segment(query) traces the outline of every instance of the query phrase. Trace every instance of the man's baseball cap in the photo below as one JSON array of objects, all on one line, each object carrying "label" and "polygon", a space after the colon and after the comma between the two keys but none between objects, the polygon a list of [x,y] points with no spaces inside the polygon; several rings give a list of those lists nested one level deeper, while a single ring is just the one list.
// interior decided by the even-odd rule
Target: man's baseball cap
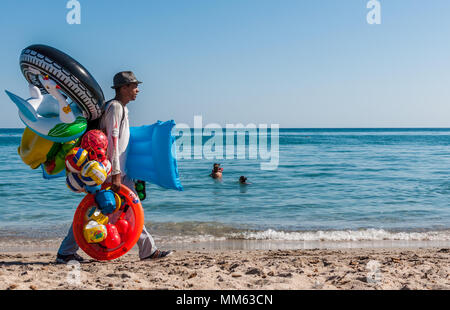
[{"label": "man's baseball cap", "polygon": [[133,72],[131,71],[123,71],[116,74],[115,75],[113,79],[113,84],[114,84],[111,88],[115,89],[116,88],[133,83],[135,83],[139,84],[143,82],[137,80]]}]

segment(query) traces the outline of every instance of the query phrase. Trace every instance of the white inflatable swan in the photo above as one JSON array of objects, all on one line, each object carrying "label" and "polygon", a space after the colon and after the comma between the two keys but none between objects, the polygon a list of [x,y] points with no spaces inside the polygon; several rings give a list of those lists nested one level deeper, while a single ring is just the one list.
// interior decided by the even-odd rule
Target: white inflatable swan
[{"label": "white inflatable swan", "polygon": [[59,90],[59,86],[52,80],[47,77],[40,80],[42,84],[46,89],[49,94],[42,95],[38,87],[29,83],[30,98],[26,100],[8,91],[6,93],[19,109],[19,116],[26,126],[42,137],[55,142],[66,142],[76,139],[84,133],[87,127],[87,122],[75,104],[69,105],[64,97]]}]

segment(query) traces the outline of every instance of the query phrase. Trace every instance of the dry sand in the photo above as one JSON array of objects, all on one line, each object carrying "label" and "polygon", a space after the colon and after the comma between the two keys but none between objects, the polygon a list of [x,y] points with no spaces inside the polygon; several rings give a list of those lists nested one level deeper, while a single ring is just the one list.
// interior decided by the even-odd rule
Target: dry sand
[{"label": "dry sand", "polygon": [[182,289],[206,289],[210,290],[225,289],[236,290],[323,289],[450,289],[450,248],[420,248],[418,249],[397,249],[279,250],[213,250],[177,251],[172,255],[163,259],[148,261],[139,261],[136,253],[129,253],[119,259],[109,262],[89,261],[78,266],[55,264],[55,252],[0,253],[0,289],[30,289],[34,290],[53,289]]}]

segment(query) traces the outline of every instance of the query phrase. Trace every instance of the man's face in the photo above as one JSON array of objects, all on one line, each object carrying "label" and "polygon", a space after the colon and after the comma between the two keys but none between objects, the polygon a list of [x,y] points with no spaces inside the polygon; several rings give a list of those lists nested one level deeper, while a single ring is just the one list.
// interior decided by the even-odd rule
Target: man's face
[{"label": "man's face", "polygon": [[131,101],[135,100],[139,92],[138,85],[137,83],[132,83],[123,87],[121,91],[123,92],[121,93],[130,99],[130,101]]}]

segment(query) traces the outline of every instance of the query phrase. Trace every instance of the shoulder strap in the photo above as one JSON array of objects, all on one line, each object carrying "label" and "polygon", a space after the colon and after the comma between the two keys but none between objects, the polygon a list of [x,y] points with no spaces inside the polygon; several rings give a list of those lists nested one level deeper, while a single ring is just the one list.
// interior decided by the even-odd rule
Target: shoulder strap
[{"label": "shoulder strap", "polygon": [[[125,110],[122,104],[119,105],[122,107],[122,116],[120,124],[119,135],[119,140],[121,136],[121,130],[123,123],[125,115]],[[113,99],[107,102],[106,112],[105,110],[105,116],[106,114],[110,108],[111,106],[111,104],[114,99]]]}]

